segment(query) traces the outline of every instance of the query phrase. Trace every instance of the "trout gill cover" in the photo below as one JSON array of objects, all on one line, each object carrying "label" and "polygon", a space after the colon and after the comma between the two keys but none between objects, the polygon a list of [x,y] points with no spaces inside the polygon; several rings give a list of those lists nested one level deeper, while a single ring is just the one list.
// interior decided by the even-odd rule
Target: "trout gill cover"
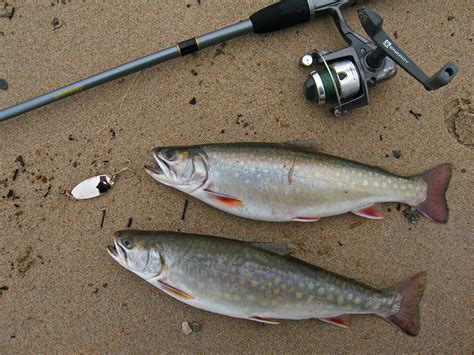
[{"label": "trout gill cover", "polygon": [[417,335],[419,327],[418,307],[424,288],[424,272],[393,288],[378,290],[304,262],[288,255],[284,248],[267,243],[252,243],[210,236],[179,233],[125,230],[115,233],[114,245],[108,247],[109,254],[121,265],[172,297],[194,307],[220,314],[270,324],[278,324],[279,319],[295,320],[315,318],[345,328],[348,324],[348,316],[352,314],[373,314],[378,315],[410,335]]}]

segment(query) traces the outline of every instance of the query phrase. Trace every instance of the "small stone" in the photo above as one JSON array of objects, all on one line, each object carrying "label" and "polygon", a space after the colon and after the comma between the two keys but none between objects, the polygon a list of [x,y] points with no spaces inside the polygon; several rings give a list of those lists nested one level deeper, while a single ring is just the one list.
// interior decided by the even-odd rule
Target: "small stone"
[{"label": "small stone", "polygon": [[415,208],[411,207],[409,208],[408,208],[403,211],[403,215],[413,224],[416,225],[419,223],[420,219],[420,214]]},{"label": "small stone", "polygon": [[198,100],[194,97],[188,102],[192,105],[196,105],[197,101]]},{"label": "small stone", "polygon": [[201,326],[200,323],[194,322],[191,324],[191,328],[194,333],[196,333],[200,331],[201,330]]},{"label": "small stone", "polygon": [[397,159],[400,159],[401,155],[401,151],[399,150],[393,150],[392,152],[393,156]]},{"label": "small stone", "polygon": [[408,112],[412,115],[418,120],[422,117],[422,114],[414,111],[415,110],[411,110]]},{"label": "small stone", "polygon": [[190,335],[193,331],[191,327],[187,321],[184,321],[182,324],[182,330],[185,335]]},{"label": "small stone", "polygon": [[25,163],[23,157],[20,155],[16,157],[15,162],[18,162],[19,163],[21,167],[25,167]]},{"label": "small stone", "polygon": [[7,90],[8,88],[8,84],[6,80],[4,79],[0,79],[0,90]]}]

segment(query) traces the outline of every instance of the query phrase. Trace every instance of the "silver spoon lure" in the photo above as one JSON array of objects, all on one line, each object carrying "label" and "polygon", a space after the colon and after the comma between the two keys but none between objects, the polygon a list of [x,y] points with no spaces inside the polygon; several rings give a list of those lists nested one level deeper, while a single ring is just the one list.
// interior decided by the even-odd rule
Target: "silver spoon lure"
[{"label": "silver spoon lure", "polygon": [[116,172],[111,175],[100,175],[89,178],[83,181],[77,185],[72,189],[70,193],[72,197],[78,200],[83,200],[98,197],[104,194],[110,190],[113,186],[115,182],[117,176],[121,173],[127,170],[130,166],[130,161],[128,161],[126,166],[120,170]]}]

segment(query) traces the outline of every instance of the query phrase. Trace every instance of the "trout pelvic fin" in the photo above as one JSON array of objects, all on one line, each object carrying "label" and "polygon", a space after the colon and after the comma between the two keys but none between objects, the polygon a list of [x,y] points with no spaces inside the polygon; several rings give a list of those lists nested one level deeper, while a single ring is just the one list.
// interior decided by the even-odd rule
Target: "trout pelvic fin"
[{"label": "trout pelvic fin", "polygon": [[280,324],[279,322],[270,318],[259,317],[257,316],[253,316],[249,318],[249,319],[260,323],[276,325]]},{"label": "trout pelvic fin", "polygon": [[207,193],[208,198],[218,202],[229,207],[238,207],[243,205],[242,201],[234,197],[216,192],[212,191],[208,189],[203,190]]},{"label": "trout pelvic fin", "polygon": [[161,281],[157,281],[159,285],[163,288],[163,290],[175,297],[181,300],[186,300],[193,299],[194,297],[180,290],[165,283]]},{"label": "trout pelvic fin", "polygon": [[318,320],[340,327],[345,328],[347,328],[349,324],[348,319],[349,321],[349,316],[347,315],[338,315],[340,316],[325,318],[318,318]]},{"label": "trout pelvic fin", "polygon": [[299,222],[316,222],[320,220],[320,217],[296,217],[291,219],[294,221]]},{"label": "trout pelvic fin", "polygon": [[383,219],[383,216],[381,212],[381,206],[380,204],[376,204],[359,210],[353,211],[352,212],[353,214],[370,219],[377,220]]}]

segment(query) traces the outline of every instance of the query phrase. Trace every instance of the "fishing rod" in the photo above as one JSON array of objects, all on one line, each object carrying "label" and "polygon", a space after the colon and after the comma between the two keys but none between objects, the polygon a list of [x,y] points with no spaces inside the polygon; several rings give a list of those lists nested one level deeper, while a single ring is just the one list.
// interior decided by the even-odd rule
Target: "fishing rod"
[{"label": "fishing rod", "polygon": [[8,119],[97,86],[181,56],[187,55],[209,47],[253,32],[258,34],[272,32],[309,21],[311,16],[320,14],[332,7],[343,8],[354,4],[359,0],[283,0],[260,10],[246,20],[212,32],[180,42],[175,45],[87,78],[37,97],[0,111],[0,121]]},{"label": "fishing rod", "polygon": [[[343,18],[341,10],[361,2],[361,0],[282,0],[256,12],[248,19],[227,27],[180,42],[175,45],[100,73],[0,111],[0,122],[108,82],[181,56],[187,55],[209,47],[253,32],[257,34],[273,32],[309,21],[312,16],[331,15],[335,20],[339,30],[351,47],[334,53],[313,52],[303,58],[303,64],[309,66],[322,60],[326,68],[319,72],[314,72],[305,85],[307,99],[321,103],[328,102],[334,97],[338,99],[339,106],[333,111],[337,115],[341,115],[351,109],[368,103],[368,92],[367,85],[393,77],[396,72],[393,61],[389,58],[398,53],[402,59],[409,58],[397,47],[390,47],[389,51],[381,52],[380,42],[381,24],[378,33],[373,33],[376,45],[367,41],[351,30]],[[433,79],[435,83],[446,85],[457,72],[457,68],[451,63],[438,74],[438,79]],[[362,58],[362,53],[365,58],[369,53],[374,63],[370,68],[365,65],[366,60]],[[349,81],[344,81],[344,74],[352,78],[350,94],[346,93]],[[337,65],[344,57],[354,65],[346,62],[344,71]],[[406,63],[401,63],[395,58],[396,62],[407,70],[414,70]],[[358,95],[356,105],[347,103],[348,98],[352,103],[354,95]],[[377,72],[376,76],[368,75],[370,71]],[[421,80],[428,78],[418,75]],[[359,91],[357,92],[357,81],[359,85]],[[367,84],[366,77],[370,78]],[[450,76],[446,78],[448,71]]]}]

